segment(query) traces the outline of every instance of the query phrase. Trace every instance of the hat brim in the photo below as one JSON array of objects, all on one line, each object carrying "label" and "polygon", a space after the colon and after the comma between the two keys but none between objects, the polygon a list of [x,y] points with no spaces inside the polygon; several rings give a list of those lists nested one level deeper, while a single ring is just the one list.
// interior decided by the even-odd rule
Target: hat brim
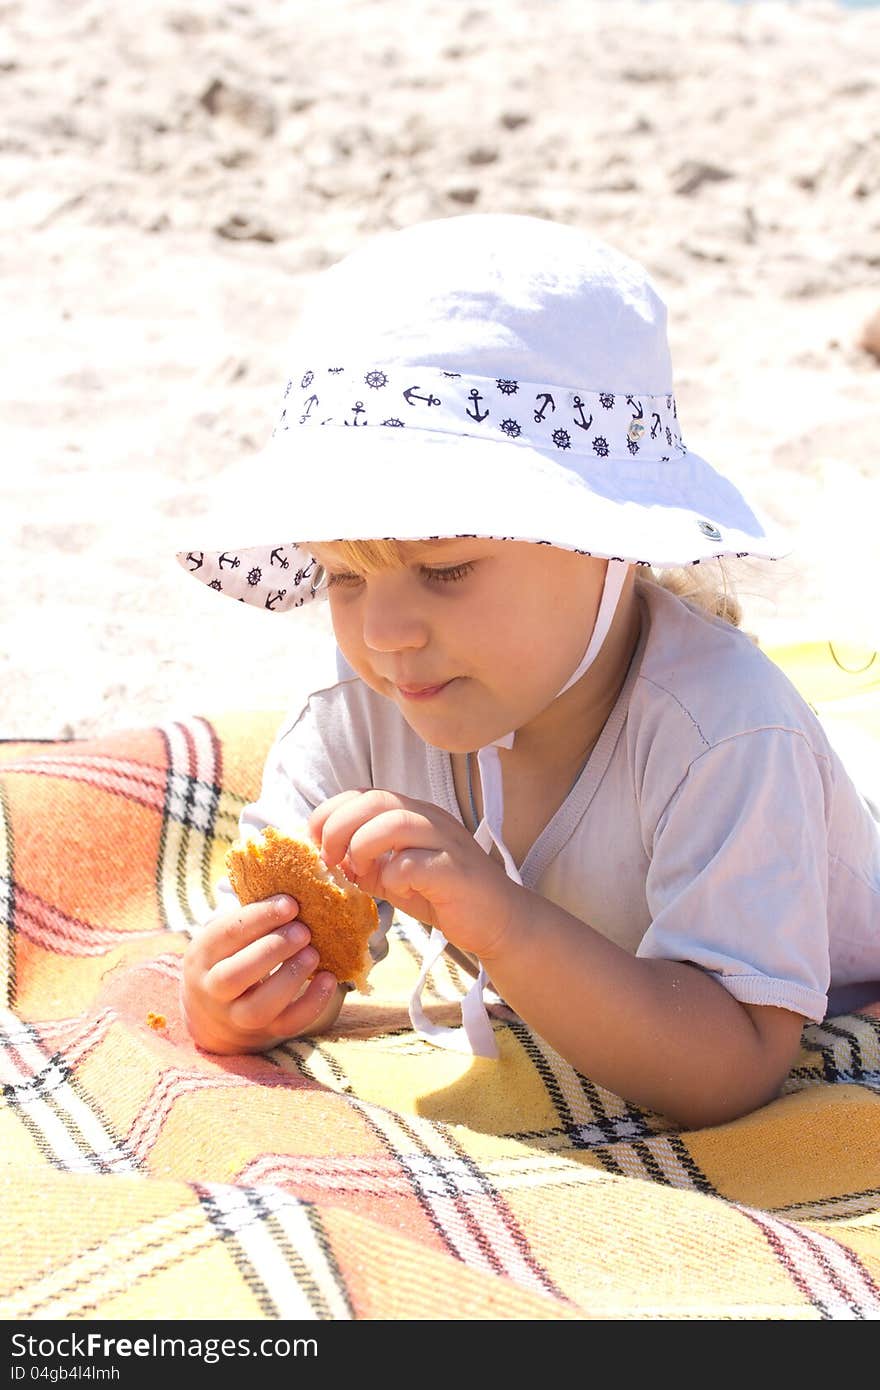
[{"label": "hat brim", "polygon": [[[761,518],[734,484],[692,451],[675,450],[663,461],[633,457],[597,459],[521,444],[399,428],[367,427],[324,427],[279,432],[262,452],[235,465],[219,478],[207,511],[181,535],[179,561],[212,587],[263,607],[267,582],[278,587],[269,556],[285,551],[287,577],[298,576],[296,602],[289,588],[279,611],[311,598],[308,542],[394,537],[400,540],[472,535],[536,542],[657,567],[684,565],[722,556],[749,555],[778,559],[790,551],[784,535]],[[225,555],[227,576],[236,571],[237,585],[218,582],[216,564]],[[261,579],[243,582],[259,570]]]}]

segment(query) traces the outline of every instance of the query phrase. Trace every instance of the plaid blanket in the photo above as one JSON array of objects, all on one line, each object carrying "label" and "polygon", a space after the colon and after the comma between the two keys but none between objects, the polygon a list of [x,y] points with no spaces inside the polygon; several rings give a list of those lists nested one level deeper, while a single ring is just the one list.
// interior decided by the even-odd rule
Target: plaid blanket
[{"label": "plaid blanket", "polygon": [[[374,994],[350,997],[335,1033],[291,1042],[261,1056],[214,1057],[196,1049],[182,1024],[178,998],[181,955],[193,924],[204,917],[243,803],[255,794],[275,716],[231,714],[109,734],[97,740],[0,744],[0,879],[3,1101],[0,1122],[3,1185],[0,1314],[7,1319],[870,1319],[880,1314],[880,1005],[803,1030],[802,1050],[779,1098],[755,1114],[717,1128],[686,1132],[613,1096],[577,1072],[520,1021],[502,1027],[500,1061],[472,1060],[433,1048],[412,1033],[405,1006],[418,971],[421,927],[402,916],[393,924],[389,956],[373,971]],[[822,648],[789,651],[789,669],[819,703],[880,737],[880,672],[845,675]],[[445,959],[434,968],[424,997],[435,1017],[452,1022],[467,981]]]}]

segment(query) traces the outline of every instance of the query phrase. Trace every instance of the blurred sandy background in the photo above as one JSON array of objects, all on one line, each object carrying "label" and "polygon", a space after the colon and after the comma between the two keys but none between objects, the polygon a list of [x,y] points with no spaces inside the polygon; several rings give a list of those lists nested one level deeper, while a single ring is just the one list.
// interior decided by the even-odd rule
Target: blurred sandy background
[{"label": "blurred sandy background", "polygon": [[748,625],[767,641],[834,633],[880,645],[880,360],[861,344],[864,327],[880,307],[880,9],[717,0],[422,0],[238,0],[151,0],[135,8],[100,0],[14,0],[0,5],[3,408],[0,426],[0,736],[74,736],[234,706],[281,707],[331,651],[323,621],[276,617],[222,601],[183,574],[172,555],[188,516],[197,545],[199,506],[223,467],[266,442],[285,373],[284,348],[305,280],[376,229],[469,210],[507,210],[550,216],[592,229],[649,266],[668,302],[684,440],[731,473],[792,536],[793,557],[758,573],[744,595]]}]

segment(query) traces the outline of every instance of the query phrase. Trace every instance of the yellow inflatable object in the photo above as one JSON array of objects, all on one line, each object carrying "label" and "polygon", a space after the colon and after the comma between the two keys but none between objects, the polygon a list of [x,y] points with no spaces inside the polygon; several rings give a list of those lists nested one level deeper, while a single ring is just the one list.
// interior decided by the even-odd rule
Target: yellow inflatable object
[{"label": "yellow inflatable object", "polygon": [[767,647],[764,652],[780,666],[823,721],[829,720],[836,726],[848,725],[880,741],[880,652],[851,643],[814,641]]}]

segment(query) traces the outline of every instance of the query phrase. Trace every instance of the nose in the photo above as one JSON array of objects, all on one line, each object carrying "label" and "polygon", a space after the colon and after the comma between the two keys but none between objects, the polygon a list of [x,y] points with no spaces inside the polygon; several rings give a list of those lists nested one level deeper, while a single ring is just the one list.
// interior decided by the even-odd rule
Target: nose
[{"label": "nose", "polygon": [[362,610],[363,638],[366,647],[375,652],[391,652],[425,647],[428,639],[427,623],[414,600],[413,590],[405,573],[390,572],[368,582]]}]

